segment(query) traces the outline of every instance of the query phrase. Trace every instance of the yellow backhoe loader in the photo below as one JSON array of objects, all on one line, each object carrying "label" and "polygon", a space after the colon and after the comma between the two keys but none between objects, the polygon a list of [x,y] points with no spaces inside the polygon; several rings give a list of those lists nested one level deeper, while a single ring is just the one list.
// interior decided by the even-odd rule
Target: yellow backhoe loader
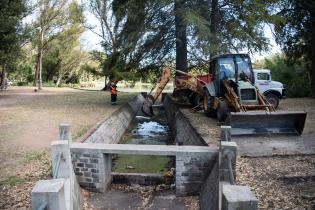
[{"label": "yellow backhoe loader", "polygon": [[[215,117],[220,121],[232,126],[232,135],[272,134],[292,134],[301,135],[303,131],[306,118],[306,112],[301,111],[285,112],[278,112],[259,91],[254,85],[254,77],[250,57],[246,54],[225,54],[211,58],[210,67],[210,71],[208,75],[197,76],[193,76],[184,72],[176,70],[181,76],[175,77],[175,82],[176,86],[175,91],[180,91],[185,90],[192,103],[196,107],[202,107],[206,116]],[[160,80],[152,91],[148,95],[143,105],[142,110],[146,115],[153,115],[152,106],[157,98],[161,93],[168,82],[173,79],[170,68],[166,68]]]}]

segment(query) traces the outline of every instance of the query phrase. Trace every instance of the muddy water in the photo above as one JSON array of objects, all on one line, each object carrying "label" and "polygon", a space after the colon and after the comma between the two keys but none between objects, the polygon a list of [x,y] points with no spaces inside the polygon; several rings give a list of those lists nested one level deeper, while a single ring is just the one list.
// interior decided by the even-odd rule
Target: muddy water
[{"label": "muddy water", "polygon": [[[140,111],[132,122],[122,139],[120,143],[125,144],[135,144],[158,145],[168,145],[173,143],[173,140],[171,136],[171,132],[166,119],[165,112],[163,108],[155,108],[154,111],[155,115],[150,118],[144,116]],[[113,161],[113,171],[123,173],[160,173],[162,174],[169,170],[173,165],[174,160],[170,157],[162,156],[126,155],[120,155],[115,157]]]}]

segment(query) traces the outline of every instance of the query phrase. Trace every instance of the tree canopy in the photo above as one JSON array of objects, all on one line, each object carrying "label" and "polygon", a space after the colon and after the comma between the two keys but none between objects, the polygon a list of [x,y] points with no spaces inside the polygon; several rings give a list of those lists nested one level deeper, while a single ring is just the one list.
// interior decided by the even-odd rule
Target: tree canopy
[{"label": "tree canopy", "polygon": [[2,68],[1,81],[1,88],[3,88],[6,75],[8,70],[12,70],[16,67],[16,63],[19,58],[21,50],[21,45],[23,41],[23,36],[22,19],[26,12],[26,5],[24,0],[2,0],[0,3],[0,64]]},{"label": "tree canopy", "polygon": [[310,81],[311,90],[310,92],[313,97],[315,97],[315,2],[311,0],[295,0],[291,1],[287,0],[283,0],[279,2],[279,6],[280,10],[277,15],[283,18],[285,20],[276,25],[276,34],[277,42],[281,44],[283,50],[286,54],[288,58],[289,63],[293,64],[299,60],[301,60],[305,63],[305,67],[310,77],[309,81]]},{"label": "tree canopy", "polygon": [[[128,0],[83,0],[83,5],[79,5],[77,1],[55,0],[42,0],[32,1],[34,4],[30,15],[36,19],[31,23],[30,43],[21,48],[22,32],[21,21],[26,8],[24,0],[1,0],[0,31],[0,63],[2,67],[15,63],[19,72],[27,78],[34,77],[34,84],[41,88],[43,81],[55,81],[57,85],[61,82],[77,81],[82,72],[117,80],[145,77],[149,74],[159,74],[163,66],[170,65],[178,69],[186,71],[195,69],[207,71],[210,58],[216,54],[236,52],[247,52],[252,53],[269,50],[269,41],[265,34],[266,25],[274,26],[276,39],[287,56],[283,57],[290,63],[302,62],[309,76],[310,93],[315,96],[315,17],[315,3],[311,0],[268,0],[264,1],[256,0]],[[93,31],[101,39],[102,51],[83,52],[79,38],[86,29]],[[92,14],[98,22],[98,27],[86,21],[85,14]],[[20,51],[24,56],[24,62],[17,62],[16,57]]]}]

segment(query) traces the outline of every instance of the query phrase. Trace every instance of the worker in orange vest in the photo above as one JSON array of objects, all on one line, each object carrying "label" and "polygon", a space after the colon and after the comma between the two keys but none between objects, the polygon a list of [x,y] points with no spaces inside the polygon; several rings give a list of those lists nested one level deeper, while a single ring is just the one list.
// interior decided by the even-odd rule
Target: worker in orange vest
[{"label": "worker in orange vest", "polygon": [[111,94],[111,104],[113,105],[117,105],[117,88],[116,83],[118,82],[111,82],[110,90]]}]

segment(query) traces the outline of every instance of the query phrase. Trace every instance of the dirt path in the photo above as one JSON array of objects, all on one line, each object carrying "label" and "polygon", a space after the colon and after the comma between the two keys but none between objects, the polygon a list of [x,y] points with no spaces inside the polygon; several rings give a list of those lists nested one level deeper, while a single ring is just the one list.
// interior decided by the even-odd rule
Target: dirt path
[{"label": "dirt path", "polygon": [[[108,92],[99,92],[82,91],[65,88],[46,88],[39,92],[34,92],[32,87],[12,87],[8,90],[0,93],[0,161],[1,173],[0,178],[6,175],[10,170],[4,173],[8,165],[13,165],[18,160],[27,154],[37,151],[49,149],[51,141],[56,140],[58,135],[58,127],[60,123],[69,123],[71,126],[72,138],[75,139],[86,132],[90,128],[115,110],[120,106],[111,106]],[[130,99],[134,94],[120,93],[118,101],[122,104]]]}]

